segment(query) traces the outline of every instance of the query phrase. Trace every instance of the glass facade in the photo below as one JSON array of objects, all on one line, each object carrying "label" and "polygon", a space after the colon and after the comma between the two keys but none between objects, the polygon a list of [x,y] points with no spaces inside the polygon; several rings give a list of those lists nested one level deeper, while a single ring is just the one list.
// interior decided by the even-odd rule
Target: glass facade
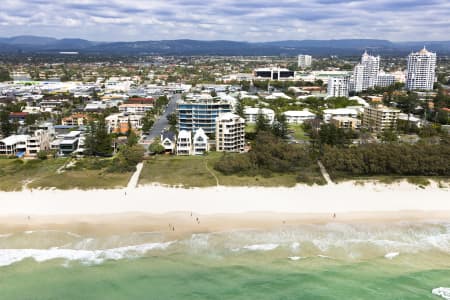
[{"label": "glass facade", "polygon": [[206,134],[211,134],[215,133],[215,121],[218,116],[223,113],[230,112],[232,109],[230,103],[220,102],[214,102],[209,102],[182,103],[178,104],[177,110],[179,126],[179,130],[195,131],[200,128],[204,130]]}]

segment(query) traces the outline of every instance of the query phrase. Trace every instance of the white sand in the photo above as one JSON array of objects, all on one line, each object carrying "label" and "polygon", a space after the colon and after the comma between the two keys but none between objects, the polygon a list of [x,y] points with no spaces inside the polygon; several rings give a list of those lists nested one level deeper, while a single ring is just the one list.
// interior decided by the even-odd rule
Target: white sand
[{"label": "white sand", "polygon": [[79,190],[62,191],[56,190],[39,190],[16,192],[0,192],[0,216],[27,215],[101,215],[137,212],[141,213],[160,214],[174,212],[192,212],[200,214],[233,214],[249,212],[306,213],[337,213],[413,211],[424,212],[450,212],[449,188],[439,188],[435,182],[425,189],[403,182],[390,185],[369,183],[362,185],[355,185],[352,181],[340,184],[324,186],[306,186],[300,185],[294,188],[221,187],[192,189],[173,188],[157,186],[145,186],[134,189],[100,190],[83,191]]}]

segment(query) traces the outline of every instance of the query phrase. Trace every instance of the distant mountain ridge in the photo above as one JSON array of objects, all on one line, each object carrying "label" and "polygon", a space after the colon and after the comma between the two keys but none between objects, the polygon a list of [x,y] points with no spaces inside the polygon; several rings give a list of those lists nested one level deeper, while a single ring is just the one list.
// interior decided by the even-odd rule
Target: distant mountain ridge
[{"label": "distant mountain ridge", "polygon": [[208,41],[193,40],[187,39],[171,40],[124,42],[98,42],[81,39],[58,39],[49,37],[29,36],[17,36],[6,38],[0,38],[0,53],[56,53],[60,51],[75,51],[85,54],[134,55],[262,55],[295,55],[299,53],[317,55],[359,55],[362,51],[367,50],[379,55],[403,55],[421,49],[424,45],[431,50],[436,52],[440,55],[450,55],[450,41],[406,42],[392,42],[387,40],[367,39],[306,40],[291,40],[267,42],[242,42],[222,40]]}]

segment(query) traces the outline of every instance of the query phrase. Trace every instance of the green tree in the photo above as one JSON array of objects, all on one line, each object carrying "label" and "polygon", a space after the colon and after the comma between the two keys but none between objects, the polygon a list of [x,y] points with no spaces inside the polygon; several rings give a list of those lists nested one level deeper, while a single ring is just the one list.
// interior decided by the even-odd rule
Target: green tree
[{"label": "green tree", "polygon": [[15,124],[11,123],[9,120],[9,111],[3,110],[0,113],[0,125],[2,134],[4,137],[8,137],[9,136],[16,131]]},{"label": "green tree", "polygon": [[153,153],[159,154],[164,153],[165,149],[163,145],[161,145],[161,142],[159,138],[157,138],[149,147],[149,151]]},{"label": "green tree", "polygon": [[396,132],[394,130],[390,129],[385,129],[381,134],[381,139],[383,143],[390,143],[397,142],[398,140],[398,136]]},{"label": "green tree", "polygon": [[100,117],[96,125],[95,136],[95,142],[96,142],[94,154],[100,156],[111,156],[112,152],[113,152],[112,145],[112,138],[110,134],[108,132],[106,124],[104,117]]},{"label": "green tree", "polygon": [[127,138],[127,144],[128,146],[132,146],[137,144],[139,139],[137,135],[134,130],[133,131],[132,125],[130,120],[128,120],[128,129],[126,134]]},{"label": "green tree", "polygon": [[9,70],[6,68],[0,68],[0,82],[11,81],[12,79],[10,75]]},{"label": "green tree", "polygon": [[177,122],[177,117],[175,113],[172,113],[167,116],[167,118],[168,122],[171,127],[175,127],[176,126],[178,121]]},{"label": "green tree", "polygon": [[154,121],[151,115],[146,115],[143,119],[142,131],[145,132],[146,132],[150,131],[154,124]]},{"label": "green tree", "polygon": [[283,114],[278,114],[280,115],[277,115],[276,119],[272,127],[272,131],[274,135],[280,138],[285,139],[287,138],[288,130],[288,124],[286,118],[287,117]]},{"label": "green tree", "polygon": [[263,132],[267,132],[271,130],[271,126],[268,119],[261,113],[260,112],[257,116],[255,125],[256,129],[256,133]]},{"label": "green tree", "polygon": [[96,125],[94,121],[90,120],[88,124],[84,142],[85,146],[85,154],[89,156],[95,155],[94,154],[96,150]]}]

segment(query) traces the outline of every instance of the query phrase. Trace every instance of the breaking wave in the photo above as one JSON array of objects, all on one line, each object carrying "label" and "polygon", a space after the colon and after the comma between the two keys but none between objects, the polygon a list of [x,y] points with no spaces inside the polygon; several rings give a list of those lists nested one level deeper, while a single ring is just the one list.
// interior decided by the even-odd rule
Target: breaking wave
[{"label": "breaking wave", "polygon": [[79,261],[85,264],[99,264],[108,260],[119,260],[129,258],[134,258],[139,257],[152,250],[163,250],[169,247],[173,242],[166,242],[164,243],[152,243],[130,246],[100,250],[81,250],[57,248],[45,249],[0,249],[0,266],[6,266],[28,259],[33,259],[37,262],[43,262],[56,259],[63,259],[69,261]]}]

